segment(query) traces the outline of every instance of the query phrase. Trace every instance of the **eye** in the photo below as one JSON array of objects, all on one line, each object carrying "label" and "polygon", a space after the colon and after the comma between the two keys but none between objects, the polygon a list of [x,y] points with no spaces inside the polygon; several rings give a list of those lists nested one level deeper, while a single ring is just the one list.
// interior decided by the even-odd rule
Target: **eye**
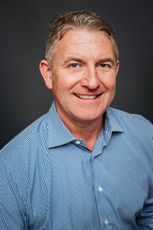
[{"label": "eye", "polygon": [[108,69],[112,67],[113,66],[109,63],[99,63],[99,66],[104,69]]},{"label": "eye", "polygon": [[69,67],[75,69],[79,67],[79,64],[77,63],[71,63],[70,62]]}]

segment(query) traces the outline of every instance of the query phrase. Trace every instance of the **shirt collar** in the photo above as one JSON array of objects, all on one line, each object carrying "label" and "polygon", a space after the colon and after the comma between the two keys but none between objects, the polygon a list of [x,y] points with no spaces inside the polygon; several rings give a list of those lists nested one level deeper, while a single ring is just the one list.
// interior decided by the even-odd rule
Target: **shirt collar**
[{"label": "shirt collar", "polygon": [[110,132],[124,132],[123,128],[120,122],[117,112],[115,112],[116,110],[110,107],[108,107],[108,108],[105,115],[105,129],[109,128],[108,129],[112,131]]},{"label": "shirt collar", "polygon": [[[64,124],[60,118],[57,112],[56,113],[56,108],[54,102],[53,103],[48,113],[47,114],[48,134],[48,147],[50,148],[60,146],[76,140],[76,139],[70,132]],[[123,132],[123,129],[118,119],[114,113],[114,110],[110,107],[109,107],[106,112],[105,117],[105,126],[104,130],[112,133],[113,132]]]},{"label": "shirt collar", "polygon": [[48,147],[50,148],[55,147],[66,144],[76,139],[70,132],[66,127],[60,118],[57,112],[56,113],[56,108],[54,103],[53,103],[48,113],[47,112],[47,116],[48,122],[47,120],[48,126]]}]

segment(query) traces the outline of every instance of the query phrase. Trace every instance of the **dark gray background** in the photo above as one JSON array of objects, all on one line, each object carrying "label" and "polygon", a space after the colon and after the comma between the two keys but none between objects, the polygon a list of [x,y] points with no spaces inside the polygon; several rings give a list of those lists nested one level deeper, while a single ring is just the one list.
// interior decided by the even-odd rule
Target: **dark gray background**
[{"label": "dark gray background", "polygon": [[140,113],[152,122],[153,120],[153,0],[132,1],[122,0],[96,0],[58,1],[41,0],[25,1],[12,0],[8,1],[1,1],[0,6],[0,90],[0,148],[29,124],[48,110],[51,103],[51,94],[45,87],[40,75],[38,68],[39,62],[44,56],[45,41],[47,33],[49,19],[60,11],[66,10],[87,9],[95,11],[102,16],[112,25],[116,32],[120,51],[121,68],[118,77],[118,84],[116,97],[113,106],[119,109],[134,113]]}]

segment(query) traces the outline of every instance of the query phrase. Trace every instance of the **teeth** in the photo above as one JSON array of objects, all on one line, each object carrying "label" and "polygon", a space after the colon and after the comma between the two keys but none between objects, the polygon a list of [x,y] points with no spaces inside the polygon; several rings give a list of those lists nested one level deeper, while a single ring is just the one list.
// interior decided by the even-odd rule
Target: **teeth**
[{"label": "teeth", "polygon": [[79,98],[84,99],[92,99],[96,98],[96,95],[77,95]]}]

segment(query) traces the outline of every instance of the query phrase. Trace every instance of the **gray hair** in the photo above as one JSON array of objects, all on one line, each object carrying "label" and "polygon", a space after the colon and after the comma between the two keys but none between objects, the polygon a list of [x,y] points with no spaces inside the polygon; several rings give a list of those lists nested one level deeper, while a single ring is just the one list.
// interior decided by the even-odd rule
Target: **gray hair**
[{"label": "gray hair", "polygon": [[56,43],[61,39],[67,31],[72,29],[79,28],[83,28],[87,29],[91,31],[101,31],[105,32],[112,41],[113,42],[114,52],[117,61],[119,57],[119,53],[117,44],[114,31],[113,30],[110,25],[108,25],[102,17],[93,12],[85,10],[81,10],[79,11],[75,11],[65,12],[62,14],[57,14],[49,24],[49,28],[48,35],[46,43],[46,49],[45,56],[48,61],[52,61],[51,60],[53,53],[53,47],[54,49]]}]

